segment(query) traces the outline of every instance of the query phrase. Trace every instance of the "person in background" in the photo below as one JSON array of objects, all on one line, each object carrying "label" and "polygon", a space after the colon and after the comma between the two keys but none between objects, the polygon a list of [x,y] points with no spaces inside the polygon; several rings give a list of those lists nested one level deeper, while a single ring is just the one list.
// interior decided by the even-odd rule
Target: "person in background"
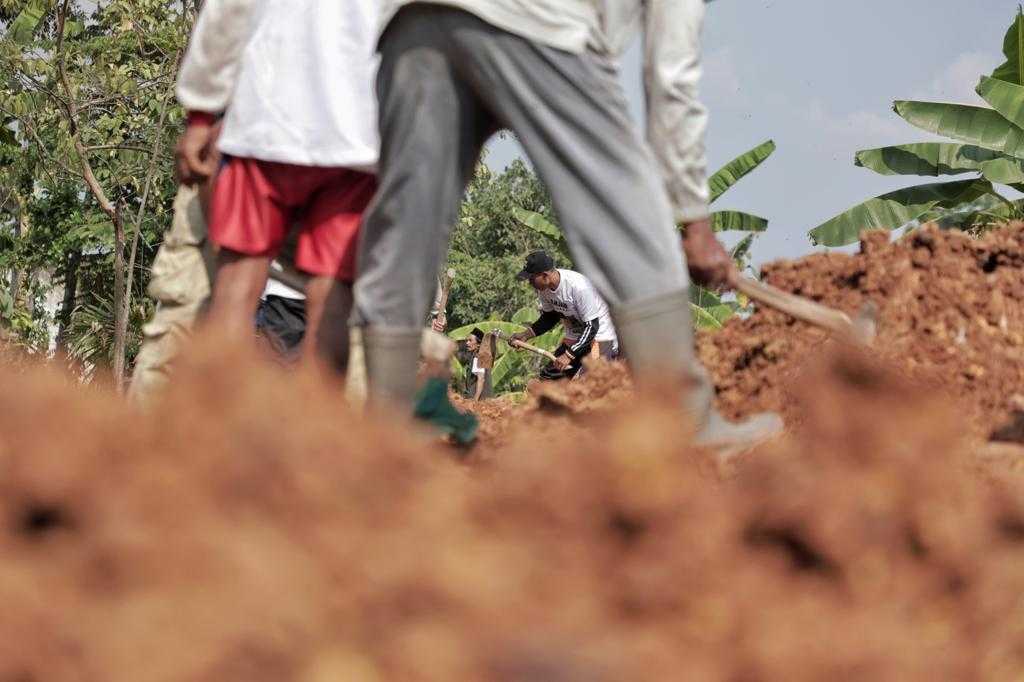
[{"label": "person in background", "polygon": [[496,340],[493,334],[486,334],[478,328],[474,328],[466,340],[467,350],[473,355],[468,376],[467,397],[471,397],[475,401],[492,398],[493,394],[492,373],[496,352]]},{"label": "person in background", "polygon": [[215,260],[207,235],[207,226],[201,193],[208,192],[207,183],[197,187],[180,185],[174,201],[172,219],[152,266],[147,292],[157,303],[152,316],[142,328],[143,335],[141,347],[136,359],[127,392],[128,401],[141,408],[148,409],[169,382],[175,360],[194,332],[208,305]]},{"label": "person in background", "polygon": [[583,360],[591,354],[592,348],[596,345],[601,356],[607,359],[615,359],[618,355],[618,340],[608,307],[590,281],[580,273],[566,269],[557,269],[552,257],[544,251],[536,251],[528,255],[524,267],[517,277],[522,280],[528,280],[538,295],[541,316],[525,330],[512,335],[510,341],[525,341],[548,332],[561,322],[565,328],[563,340],[554,353],[556,358],[543,368],[539,377],[544,380],[572,379],[583,371]]}]

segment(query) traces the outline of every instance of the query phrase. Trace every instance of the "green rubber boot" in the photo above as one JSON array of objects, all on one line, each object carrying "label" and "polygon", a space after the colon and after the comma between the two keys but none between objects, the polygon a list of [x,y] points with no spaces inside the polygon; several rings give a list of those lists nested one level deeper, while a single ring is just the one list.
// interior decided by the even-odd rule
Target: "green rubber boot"
[{"label": "green rubber boot", "polygon": [[414,413],[414,417],[431,424],[443,434],[451,436],[455,443],[460,446],[467,446],[476,441],[479,424],[475,415],[461,412],[454,407],[448,398],[448,383],[442,379],[434,377],[428,379],[416,395]]}]

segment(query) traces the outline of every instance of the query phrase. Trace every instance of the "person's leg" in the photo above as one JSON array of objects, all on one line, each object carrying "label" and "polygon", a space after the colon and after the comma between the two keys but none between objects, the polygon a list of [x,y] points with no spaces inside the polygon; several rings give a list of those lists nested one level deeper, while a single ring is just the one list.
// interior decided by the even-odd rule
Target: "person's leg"
[{"label": "person's leg", "polygon": [[721,434],[726,430],[713,419],[713,389],[695,355],[687,287],[688,281],[679,233],[674,226],[668,197],[653,157],[632,123],[614,68],[593,54],[575,55],[541,46],[487,25],[469,14],[461,13],[461,29],[451,34],[461,67],[480,98],[516,134],[550,192],[576,264],[611,305],[618,334],[640,389],[673,383],[684,385],[684,406],[702,433],[712,428]]},{"label": "person's leg", "polygon": [[348,365],[350,332],[348,324],[352,309],[352,285],[339,281],[333,277],[318,276],[311,279],[306,288],[306,302],[307,320],[306,333],[302,343],[302,356],[308,362],[317,359],[325,363],[340,374],[345,374]]},{"label": "person's leg", "polygon": [[450,35],[438,8],[416,5],[403,8],[390,24],[380,42],[381,62],[378,77],[379,112],[382,141],[377,193],[361,229],[353,322],[362,328],[370,400],[391,400],[408,405],[414,398],[422,328],[435,291],[437,274],[447,251],[450,232],[457,218],[461,198],[492,124],[472,94],[456,80],[449,52]]},{"label": "person's leg", "polygon": [[252,338],[254,334],[254,316],[262,293],[266,285],[270,264],[285,238],[290,219],[290,209],[281,198],[275,185],[283,171],[283,166],[251,159],[231,158],[219,174],[213,194],[210,210],[210,239],[220,246],[208,320],[209,326],[234,339]]},{"label": "person's leg", "polygon": [[272,256],[251,256],[222,247],[217,257],[217,269],[208,316],[210,326],[232,339],[240,339],[251,338],[254,334],[254,315],[266,284]]},{"label": "person's leg", "polygon": [[598,357],[610,361],[616,360],[618,357],[618,349],[614,341],[602,341],[595,344]]},{"label": "person's leg", "polygon": [[343,375],[347,369],[350,343],[349,321],[353,305],[352,282],[355,276],[355,261],[360,223],[376,189],[376,180],[372,175],[344,169],[324,171],[319,189],[306,201],[306,212],[296,248],[295,263],[297,268],[314,276],[306,285],[306,334],[303,345],[303,355],[306,361],[321,360]]}]

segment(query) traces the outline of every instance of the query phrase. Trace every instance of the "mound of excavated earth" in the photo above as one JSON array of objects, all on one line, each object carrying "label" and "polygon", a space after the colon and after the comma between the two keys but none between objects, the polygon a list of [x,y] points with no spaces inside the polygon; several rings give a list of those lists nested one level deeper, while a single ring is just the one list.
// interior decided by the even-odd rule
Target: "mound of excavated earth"
[{"label": "mound of excavated earth", "polygon": [[[858,255],[827,253],[767,266],[761,274],[768,283],[855,315],[869,302],[878,307],[878,333],[872,353],[923,386],[922,390],[937,390],[956,402],[962,428],[984,438],[1006,423],[1015,411],[1024,408],[1024,226],[1017,224],[995,231],[978,240],[961,233],[924,229],[890,244],[887,232],[866,233]],[[828,334],[770,309],[759,309],[747,319],[733,321],[719,332],[700,336],[700,355],[715,377],[719,401],[725,411],[734,416],[765,409],[780,410],[794,423],[801,419],[787,393],[796,375],[828,345]]]},{"label": "mound of excavated earth", "polygon": [[30,368],[0,377],[0,681],[370,682],[480,682],[865,680],[1010,682],[1024,678],[1024,492],[1017,472],[977,456],[980,437],[1013,441],[1015,396],[1021,392],[1021,233],[1009,228],[976,242],[959,235],[924,231],[891,246],[873,236],[863,256],[817,256],[767,269],[768,281],[855,313],[869,299],[881,308],[876,350],[858,353],[778,314],[760,310],[699,341],[725,408],[735,415],[766,407],[783,409],[794,429],[724,472],[705,454],[691,450],[688,430],[671,401],[631,394],[623,366],[600,365],[582,382],[540,388],[525,407],[496,401],[483,407],[485,440],[467,459],[391,414],[364,417],[343,407],[340,388],[244,359],[235,347],[194,353],[153,415],[138,415],[105,391],[77,388],[63,378]]}]

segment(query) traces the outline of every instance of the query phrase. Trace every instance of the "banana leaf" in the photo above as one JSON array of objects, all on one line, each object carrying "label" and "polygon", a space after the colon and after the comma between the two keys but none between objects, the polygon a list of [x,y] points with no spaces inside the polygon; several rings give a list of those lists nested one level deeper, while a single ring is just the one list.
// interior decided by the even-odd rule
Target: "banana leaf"
[{"label": "banana leaf", "polygon": [[750,234],[743,239],[734,246],[730,253],[731,258],[740,268],[744,267],[746,258],[749,252],[753,242],[754,235]]},{"label": "banana leaf", "polygon": [[949,208],[972,201],[984,195],[993,193],[992,185],[988,181],[975,179],[945,183],[927,184],[898,190],[868,200],[823,223],[809,232],[812,242],[817,245],[840,246],[856,242],[861,231],[868,229],[884,229],[891,230],[918,219],[929,211],[939,207]]},{"label": "banana leaf", "polygon": [[6,37],[19,45],[24,45],[31,41],[35,32],[42,22],[49,8],[50,2],[46,0],[30,0],[11,23],[7,31]]},{"label": "banana leaf", "polygon": [[1002,116],[1019,128],[1024,128],[1024,86],[996,79],[983,76],[975,91]]},{"label": "banana leaf", "polygon": [[705,309],[722,304],[721,298],[717,294],[710,290],[695,284],[691,284],[689,291],[690,302],[697,306]]},{"label": "banana leaf", "polygon": [[545,235],[558,242],[564,243],[564,236],[559,227],[540,214],[517,206],[513,208],[513,214],[516,219],[526,226],[535,231]]},{"label": "banana leaf", "polygon": [[708,309],[707,312],[718,321],[722,326],[735,315],[736,311],[732,305],[726,304],[722,304]]},{"label": "banana leaf", "polygon": [[712,175],[708,181],[710,192],[710,201],[714,202],[727,190],[734,185],[741,179],[755,169],[775,151],[776,145],[771,139],[732,160]]},{"label": "banana leaf", "polygon": [[953,208],[930,211],[919,219],[919,223],[933,222],[938,224],[941,228],[946,229],[963,227],[967,223],[974,223],[983,217],[985,222],[1004,221],[1009,219],[1020,210],[1018,205],[995,193],[983,195],[974,201],[962,204]]},{"label": "banana leaf", "polygon": [[854,165],[870,169],[882,175],[900,175],[939,176],[979,172],[989,181],[1005,184],[1024,182],[1024,161],[975,145],[927,142],[900,145],[857,151]]},{"label": "banana leaf", "polygon": [[1024,130],[1017,127],[993,109],[957,104],[910,101],[898,101],[893,104],[895,112],[914,126],[930,132],[998,151],[1024,160]]},{"label": "banana leaf", "polygon": [[766,231],[769,221],[758,216],[737,211],[718,211],[711,214],[712,229],[716,232],[731,231],[758,232]]},{"label": "banana leaf", "polygon": [[1007,59],[1005,63],[996,68],[992,75],[993,78],[1020,85],[1024,85],[1024,13],[1018,5],[1018,13],[1005,36],[1003,50]]},{"label": "banana leaf", "polygon": [[450,361],[451,380],[457,384],[455,385],[462,385],[465,380],[466,369],[455,355],[453,354]]},{"label": "banana leaf", "polygon": [[691,310],[693,317],[694,323],[698,329],[719,329],[723,326],[723,322],[718,319],[712,312],[714,308],[706,309],[691,303]]},{"label": "banana leaf", "polygon": [[516,312],[510,321],[517,324],[525,325],[532,324],[539,316],[539,312],[537,306],[525,306]]}]

